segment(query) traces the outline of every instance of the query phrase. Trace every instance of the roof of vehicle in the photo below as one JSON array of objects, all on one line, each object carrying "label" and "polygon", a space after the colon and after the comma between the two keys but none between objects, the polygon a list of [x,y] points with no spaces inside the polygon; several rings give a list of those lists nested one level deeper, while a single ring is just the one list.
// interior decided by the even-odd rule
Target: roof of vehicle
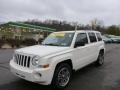
[{"label": "roof of vehicle", "polygon": [[[76,31],[77,33],[82,32],[89,32],[100,33],[99,31],[91,30],[78,30]],[[75,32],[75,30],[70,30],[72,31],[57,31],[60,32],[69,32],[67,33],[71,32]]]}]

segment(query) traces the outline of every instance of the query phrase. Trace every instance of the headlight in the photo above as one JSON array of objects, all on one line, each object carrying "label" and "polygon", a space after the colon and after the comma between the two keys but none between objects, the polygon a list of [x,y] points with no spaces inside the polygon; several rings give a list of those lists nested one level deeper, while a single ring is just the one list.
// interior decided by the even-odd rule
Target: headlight
[{"label": "headlight", "polygon": [[38,66],[39,61],[39,57],[37,56],[35,56],[32,60],[32,65],[36,66],[37,64]]}]

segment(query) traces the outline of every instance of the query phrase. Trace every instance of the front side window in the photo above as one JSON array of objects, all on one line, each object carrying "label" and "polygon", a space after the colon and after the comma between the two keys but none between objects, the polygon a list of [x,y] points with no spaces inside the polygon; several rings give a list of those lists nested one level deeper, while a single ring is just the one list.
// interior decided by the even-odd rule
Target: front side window
[{"label": "front side window", "polygon": [[88,33],[89,37],[91,43],[96,42],[97,42],[97,40],[95,34],[96,33],[90,32]]},{"label": "front side window", "polygon": [[74,33],[64,32],[57,32],[50,34],[42,43],[42,45],[46,45],[55,46],[70,46],[74,35]]},{"label": "front side window", "polygon": [[88,40],[87,35],[86,33],[80,33],[77,35],[76,42],[85,42],[83,43],[88,44]]}]

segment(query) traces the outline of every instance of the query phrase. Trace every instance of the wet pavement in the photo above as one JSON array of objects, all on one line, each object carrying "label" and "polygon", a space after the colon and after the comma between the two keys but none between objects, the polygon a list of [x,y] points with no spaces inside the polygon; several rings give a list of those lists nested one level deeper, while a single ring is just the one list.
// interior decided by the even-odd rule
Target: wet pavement
[{"label": "wet pavement", "polygon": [[[105,60],[105,64],[103,66],[99,67],[97,67],[93,64],[89,65],[90,66],[85,67],[74,73],[72,80],[69,86],[64,90],[120,90],[120,44],[109,44],[111,45],[106,45],[106,51]],[[37,84],[26,81],[19,78],[13,75],[12,74],[9,69],[9,61],[11,57],[12,59],[13,50],[9,49],[7,50],[0,50],[0,90],[53,90],[48,86],[44,86]]]}]

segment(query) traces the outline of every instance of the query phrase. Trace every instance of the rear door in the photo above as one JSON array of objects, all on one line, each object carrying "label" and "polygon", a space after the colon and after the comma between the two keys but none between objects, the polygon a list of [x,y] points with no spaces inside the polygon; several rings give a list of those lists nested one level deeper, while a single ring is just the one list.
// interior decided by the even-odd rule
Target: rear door
[{"label": "rear door", "polygon": [[88,62],[90,63],[96,60],[98,55],[98,44],[96,36],[97,35],[93,32],[88,32],[89,42],[90,42],[89,45],[89,53],[90,51],[89,57],[89,61]]}]

